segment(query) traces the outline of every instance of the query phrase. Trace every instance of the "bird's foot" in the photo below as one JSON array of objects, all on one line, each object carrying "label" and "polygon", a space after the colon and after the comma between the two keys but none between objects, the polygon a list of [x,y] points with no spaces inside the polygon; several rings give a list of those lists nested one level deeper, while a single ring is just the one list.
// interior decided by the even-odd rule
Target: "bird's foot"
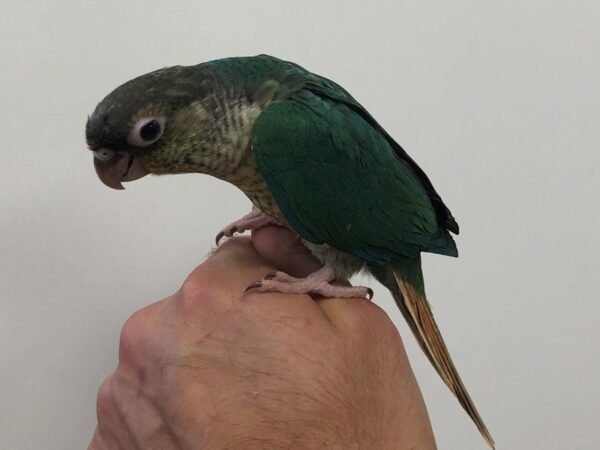
[{"label": "bird's foot", "polygon": [[231,223],[222,229],[216,236],[216,244],[219,245],[219,243],[223,237],[232,237],[237,233],[242,233],[249,230],[256,230],[272,223],[274,223],[272,219],[257,208],[253,208],[251,212],[240,219]]},{"label": "bird's foot", "polygon": [[371,300],[373,296],[373,292],[371,288],[360,286],[356,287],[352,286],[340,286],[331,284],[335,279],[335,272],[332,266],[324,266],[312,273],[305,278],[296,278],[279,271],[269,273],[260,281],[254,282],[245,289],[245,292],[253,291],[264,292],[274,292],[296,294],[314,294],[329,298],[337,297],[342,298],[364,298]]}]

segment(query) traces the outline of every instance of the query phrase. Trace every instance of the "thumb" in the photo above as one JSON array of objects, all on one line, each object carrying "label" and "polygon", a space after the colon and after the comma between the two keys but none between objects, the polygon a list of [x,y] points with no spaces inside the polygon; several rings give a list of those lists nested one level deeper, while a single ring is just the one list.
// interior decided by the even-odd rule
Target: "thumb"
[{"label": "thumb", "polygon": [[285,272],[294,277],[304,277],[313,272],[319,269],[321,265],[317,259],[313,257],[309,251],[302,242],[299,236],[288,228],[270,225],[261,228],[252,232],[252,241],[257,253],[280,270]]}]

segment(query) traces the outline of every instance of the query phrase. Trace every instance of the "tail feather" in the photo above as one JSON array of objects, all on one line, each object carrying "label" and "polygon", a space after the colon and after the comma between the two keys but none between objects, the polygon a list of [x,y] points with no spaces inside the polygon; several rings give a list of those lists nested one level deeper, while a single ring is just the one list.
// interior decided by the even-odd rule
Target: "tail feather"
[{"label": "tail feather", "polygon": [[486,442],[494,449],[495,445],[492,437],[477,410],[453,363],[438,327],[424,292],[424,285],[421,269],[420,258],[407,258],[401,261],[394,261],[391,270],[371,270],[374,276],[390,289],[396,303],[414,334],[420,346],[440,376],[456,397],[461,405],[474,422]]}]

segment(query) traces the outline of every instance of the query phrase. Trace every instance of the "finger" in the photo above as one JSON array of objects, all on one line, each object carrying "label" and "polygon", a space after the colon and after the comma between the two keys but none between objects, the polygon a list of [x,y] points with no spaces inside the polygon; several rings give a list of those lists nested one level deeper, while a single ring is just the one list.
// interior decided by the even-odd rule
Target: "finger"
[{"label": "finger", "polygon": [[[315,303],[311,296],[307,294],[291,294],[249,291],[244,292],[247,287],[275,269],[273,265],[261,256],[247,238],[235,238],[222,245],[216,253],[207,261],[206,276],[213,277],[214,289],[222,289],[224,282],[221,274],[226,271],[235,271],[236,276],[230,279],[230,300],[234,306],[238,302],[244,302],[245,308],[263,317],[278,317],[284,315],[323,316],[322,312]],[[295,268],[304,272],[309,273],[320,266],[300,242],[289,237],[294,235],[288,230],[281,227],[271,226],[258,240],[264,244],[261,248],[267,252],[276,249],[277,241],[291,249],[293,257],[289,258],[293,262],[287,264],[287,268]],[[284,261],[280,254],[273,252],[274,259]]]},{"label": "finger", "polygon": [[274,270],[274,266],[270,264],[258,254],[254,248],[250,239],[243,237],[236,237],[224,243],[203,263],[192,272],[182,286],[181,293],[189,299],[222,307],[230,307],[241,299],[245,288],[253,282],[259,280],[266,274]]},{"label": "finger", "polygon": [[287,311],[293,314],[319,316],[324,317],[322,312],[309,295],[294,295],[275,293],[263,293],[250,290],[245,292],[246,288],[276,268],[258,254],[249,238],[237,237],[227,241],[202,264],[194,270],[174,297],[174,317],[178,318],[185,317],[187,321],[197,316],[206,327],[213,322],[209,319],[216,314],[226,313],[243,308],[248,312],[252,311],[262,318],[282,316]]},{"label": "finger", "polygon": [[276,226],[267,226],[252,232],[252,241],[258,254],[271,263],[279,270],[295,277],[304,277],[318,269],[321,265],[319,261],[315,258],[312,255],[296,233],[287,228]]},{"label": "finger", "polygon": [[103,382],[98,391],[96,409],[97,407],[97,428],[93,440],[99,449],[120,448],[134,448],[134,444],[118,405],[116,382],[114,373]]}]

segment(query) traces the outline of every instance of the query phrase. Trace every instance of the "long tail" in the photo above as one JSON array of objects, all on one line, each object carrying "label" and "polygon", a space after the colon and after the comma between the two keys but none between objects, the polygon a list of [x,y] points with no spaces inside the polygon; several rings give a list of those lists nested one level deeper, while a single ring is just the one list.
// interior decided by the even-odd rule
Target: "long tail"
[{"label": "long tail", "polygon": [[390,290],[396,303],[414,334],[420,346],[440,376],[456,397],[464,409],[471,418],[487,443],[494,449],[495,443],[469,395],[452,361],[425,295],[423,277],[421,269],[421,262],[420,258],[406,258],[394,261],[387,270],[372,270],[373,275]]}]

